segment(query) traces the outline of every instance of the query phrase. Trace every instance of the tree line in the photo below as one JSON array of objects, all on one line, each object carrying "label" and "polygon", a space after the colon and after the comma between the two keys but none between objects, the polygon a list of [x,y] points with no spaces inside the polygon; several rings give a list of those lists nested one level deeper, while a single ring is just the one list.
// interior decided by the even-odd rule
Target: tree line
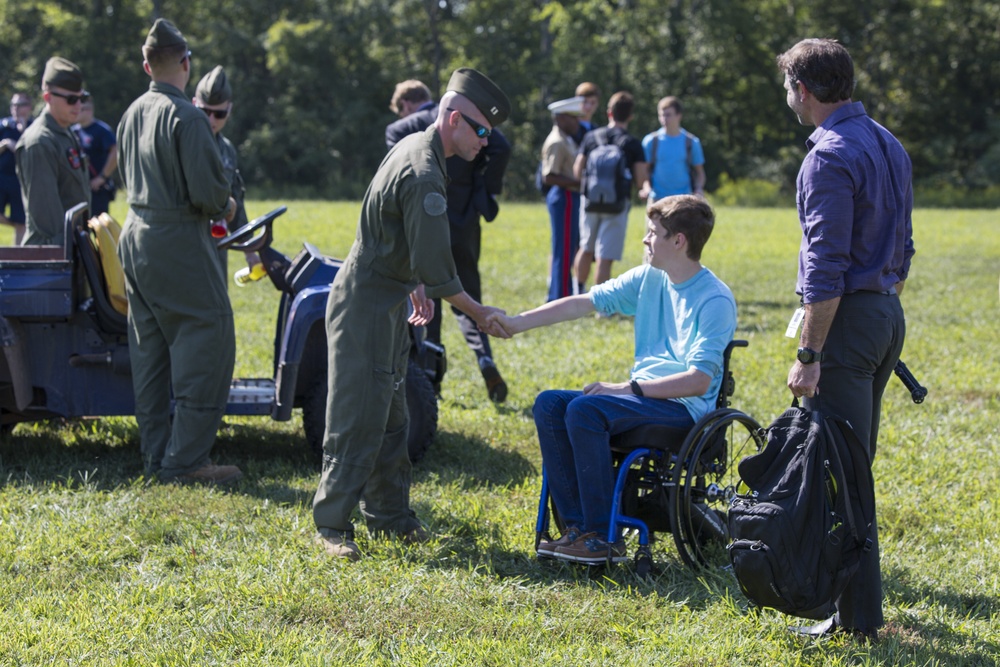
[{"label": "tree line", "polygon": [[128,105],[149,86],[141,65],[141,44],[155,17],[168,17],[187,35],[193,54],[192,95],[197,79],[219,63],[225,67],[234,89],[234,113],[224,133],[236,144],[251,196],[359,198],[384,155],[384,126],[395,118],[387,106],[396,81],[417,77],[440,95],[453,68],[464,65],[478,68],[499,83],[513,102],[513,113],[502,129],[515,147],[506,181],[509,197],[532,198],[539,149],[552,124],[545,105],[571,95],[577,83],[593,80],[603,91],[602,106],[615,90],[630,90],[638,103],[630,131],[638,137],[657,128],[656,101],[666,95],[678,95],[684,103],[684,127],[701,138],[705,150],[709,192],[731,181],[765,181],[790,194],[810,128],[799,127],[787,107],[774,57],[803,37],[832,37],[844,43],[856,60],[857,94],[871,116],[894,132],[911,152],[917,189],[1000,192],[1000,2],[965,0],[869,0],[863,3],[833,3],[823,0],[144,0],[0,0],[0,62],[7,99],[14,91],[31,90],[37,101],[43,64],[52,54],[70,58],[82,68],[99,117],[114,126]]}]

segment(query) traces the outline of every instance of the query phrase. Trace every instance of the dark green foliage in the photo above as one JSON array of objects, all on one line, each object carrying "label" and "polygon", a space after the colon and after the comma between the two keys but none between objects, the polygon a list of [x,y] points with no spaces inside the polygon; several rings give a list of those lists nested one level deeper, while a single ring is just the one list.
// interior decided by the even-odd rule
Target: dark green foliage
[{"label": "dark green foliage", "polygon": [[534,199],[533,178],[538,152],[551,123],[545,104],[570,95],[579,81],[595,81],[604,91],[598,122],[603,124],[603,105],[616,89],[630,90],[638,101],[631,132],[640,136],[656,128],[655,102],[664,95],[679,95],[685,103],[685,126],[704,140],[709,191],[715,191],[723,180],[765,179],[790,197],[808,128],[798,127],[786,104],[773,58],[803,36],[837,37],[853,52],[859,77],[855,98],[864,102],[871,116],[895,132],[911,152],[917,184],[932,192],[946,186],[970,202],[996,200],[981,194],[1000,183],[1000,1],[876,0],[863,4],[722,0],[419,0],[264,0],[195,2],[116,0],[0,0],[0,69],[4,74],[4,97],[17,90],[37,90],[43,64],[50,55],[60,54],[80,64],[98,104],[98,116],[113,124],[147,85],[138,48],[155,14],[171,18],[188,36],[195,54],[192,84],[215,64],[224,64],[234,85],[236,110],[225,132],[237,144],[251,192],[349,199],[360,196],[384,154],[383,127],[395,118],[387,107],[395,82],[417,77],[440,95],[452,69],[465,64],[486,72],[506,90],[515,108],[503,130],[515,144],[507,182],[508,196]]}]

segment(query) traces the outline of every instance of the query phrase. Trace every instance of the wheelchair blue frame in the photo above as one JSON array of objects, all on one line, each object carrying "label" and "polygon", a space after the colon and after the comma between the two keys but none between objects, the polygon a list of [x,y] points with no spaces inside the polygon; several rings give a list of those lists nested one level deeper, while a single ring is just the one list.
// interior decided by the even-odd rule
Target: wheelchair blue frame
[{"label": "wheelchair blue frame", "polygon": [[[651,423],[612,437],[611,449],[625,457],[618,463],[607,541],[616,542],[624,527],[638,531],[638,547],[635,560],[639,574],[648,574],[652,565],[650,546],[651,532],[644,520],[623,513],[626,491],[634,466],[644,461],[658,461],[651,474],[656,478],[651,484],[661,484],[667,491],[671,531],[683,561],[691,567],[707,566],[707,556],[701,542],[726,529],[718,510],[708,504],[726,503],[735,490],[736,481],[727,484],[705,483],[707,477],[716,476],[718,480],[728,474],[736,474],[735,462],[730,460],[705,462],[705,458],[714,459],[731,455],[737,443],[728,441],[720,448],[719,439],[731,426],[746,428],[747,434],[743,446],[749,443],[757,450],[764,446],[763,430],[752,417],[728,407],[736,385],[729,366],[732,349],[749,346],[746,340],[732,340],[724,352],[723,380],[716,403],[716,409],[703,416],[691,429],[678,429]],[[544,466],[536,526],[536,548],[549,531],[550,524],[548,479]],[[653,446],[649,441],[666,440],[663,447]],[[671,445],[675,438],[682,442],[675,450]],[[697,517],[692,511],[697,503]]]}]

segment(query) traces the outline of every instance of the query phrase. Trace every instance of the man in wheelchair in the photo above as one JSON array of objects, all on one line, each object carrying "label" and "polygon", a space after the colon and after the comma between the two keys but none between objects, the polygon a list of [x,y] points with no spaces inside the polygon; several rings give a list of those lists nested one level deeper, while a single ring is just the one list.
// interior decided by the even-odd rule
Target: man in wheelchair
[{"label": "man in wheelchair", "polygon": [[594,288],[587,294],[566,297],[513,317],[500,315],[494,317],[510,335],[535,328],[582,317],[592,312],[629,315],[635,318],[635,361],[628,380],[617,382],[593,382],[580,391],[548,390],[537,396],[533,410],[551,497],[566,529],[560,538],[539,542],[537,555],[586,564],[625,561],[628,555],[622,538],[607,542],[615,477],[609,440],[611,436],[651,422],[688,429],[714,406],[722,382],[724,350],[736,331],[736,305],[730,289],[699,261],[714,226],[714,212],[702,197],[682,195],[659,200],[647,209],[646,263]]}]

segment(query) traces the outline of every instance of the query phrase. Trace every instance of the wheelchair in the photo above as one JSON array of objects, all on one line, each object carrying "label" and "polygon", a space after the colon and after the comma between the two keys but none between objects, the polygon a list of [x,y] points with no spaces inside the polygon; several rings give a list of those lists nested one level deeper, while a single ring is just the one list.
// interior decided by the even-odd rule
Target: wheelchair
[{"label": "wheelchair", "polygon": [[[615,542],[623,528],[638,534],[638,546],[634,559],[637,575],[647,576],[653,567],[651,543],[656,532],[670,532],[683,563],[695,569],[729,564],[725,549],[729,542],[727,512],[740,483],[737,465],[742,458],[760,451],[766,443],[764,429],[750,416],[729,406],[736,384],[730,368],[731,353],[735,348],[749,346],[746,340],[732,340],[724,352],[723,377],[715,407],[689,429],[651,423],[611,436],[610,443],[616,474],[608,541]],[[552,539],[549,529],[550,514],[561,531],[566,528],[549,496],[547,475],[544,470],[536,524],[536,549],[543,539]]]}]

